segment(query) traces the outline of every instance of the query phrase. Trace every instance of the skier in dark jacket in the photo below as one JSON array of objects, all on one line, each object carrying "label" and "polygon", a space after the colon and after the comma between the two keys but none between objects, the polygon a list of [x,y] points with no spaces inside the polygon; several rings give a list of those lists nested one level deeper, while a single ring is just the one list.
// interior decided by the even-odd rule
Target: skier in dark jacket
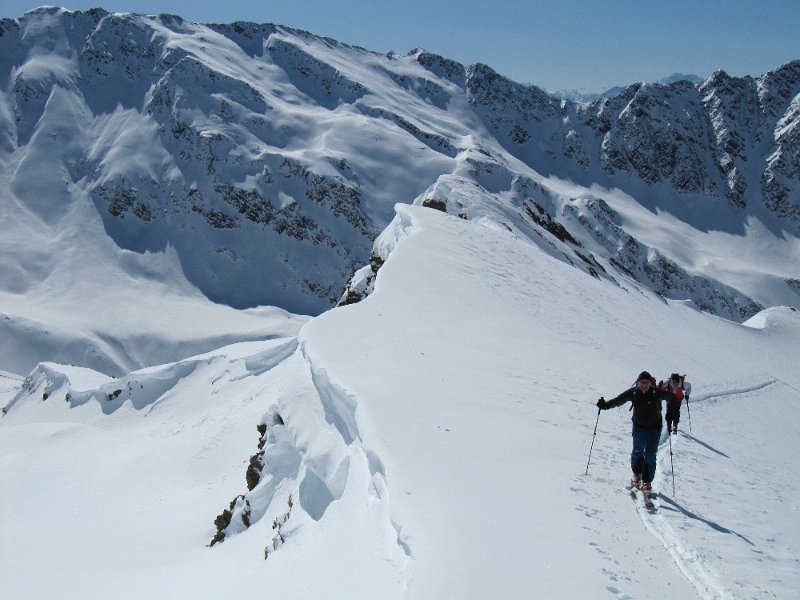
[{"label": "skier in dark jacket", "polygon": [[631,456],[631,466],[633,473],[631,486],[640,486],[643,491],[650,492],[656,468],[656,455],[662,427],[662,401],[674,400],[675,396],[671,391],[656,389],[655,380],[648,371],[643,371],[637,378],[635,385],[611,400],[600,399],[597,403],[597,407],[604,410],[620,406],[628,401],[632,402],[632,430],[633,446]]}]

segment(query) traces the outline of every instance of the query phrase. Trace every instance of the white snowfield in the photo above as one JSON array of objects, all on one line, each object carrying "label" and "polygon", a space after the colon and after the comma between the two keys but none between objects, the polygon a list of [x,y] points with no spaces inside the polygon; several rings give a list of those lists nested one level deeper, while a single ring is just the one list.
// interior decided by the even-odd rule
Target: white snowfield
[{"label": "white snowfield", "polygon": [[[397,205],[398,216],[379,241],[386,259],[368,299],[298,323],[298,333],[225,346],[215,351],[112,378],[88,369],[42,362],[27,378],[0,372],[0,473],[0,597],[7,600],[290,598],[360,599],[665,598],[796,598],[800,585],[800,542],[797,397],[800,392],[800,313],[789,307],[770,308],[741,325],[660,298],[630,282],[594,279],[510,232],[417,206]],[[628,407],[598,413],[594,402],[623,392],[643,368],[658,376],[685,371],[695,391],[683,409],[679,435],[663,439],[655,482],[657,511],[649,514],[623,488],[629,477],[630,428]],[[263,449],[263,470],[252,490],[245,479],[250,458]],[[230,509],[224,540],[211,546],[215,517]]]}]

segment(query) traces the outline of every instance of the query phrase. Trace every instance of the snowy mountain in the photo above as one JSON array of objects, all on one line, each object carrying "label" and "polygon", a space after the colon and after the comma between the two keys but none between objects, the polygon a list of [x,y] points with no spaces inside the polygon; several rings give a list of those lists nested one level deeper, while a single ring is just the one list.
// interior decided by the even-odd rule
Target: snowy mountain
[{"label": "snowy mountain", "polygon": [[[503,78],[486,65],[465,66],[418,49],[405,56],[380,54],[271,24],[198,25],[170,15],[152,16],[43,8],[0,23],[0,207],[8,235],[2,239],[2,330],[13,340],[24,331],[44,338],[57,329],[59,334],[37,354],[12,345],[4,351],[7,366],[26,373],[40,360],[52,360],[63,343],[77,343],[95,329],[89,346],[113,339],[122,348],[79,364],[117,373],[164,361],[130,345],[118,331],[100,330],[84,288],[74,285],[74,273],[89,269],[97,283],[89,295],[111,288],[102,277],[158,286],[166,296],[200,293],[214,303],[211,310],[277,306],[295,313],[316,315],[336,304],[351,273],[369,261],[373,240],[393,219],[393,204],[432,200],[469,219],[491,218],[590,274],[613,281],[631,277],[665,297],[690,300],[703,310],[741,321],[765,306],[797,303],[799,222],[797,96],[800,87],[800,63],[795,62],[757,78],[736,79],[719,72],[701,84],[633,85],[616,96],[584,104],[571,103]],[[461,187],[486,190],[486,208],[459,208]],[[67,331],[52,298],[70,305],[74,326]],[[37,297],[34,305],[15,302],[22,292]],[[724,256],[710,256],[704,249],[720,247]],[[728,259],[732,254],[748,256],[740,265]],[[142,310],[159,312],[173,300]],[[198,351],[214,348],[217,342],[199,344]],[[90,264],[99,251],[102,265]]]},{"label": "snowy mountain", "polygon": [[[385,55],[276,25],[199,25],[174,17],[40,9],[0,24],[0,280],[0,472],[0,598],[116,598],[482,598],[792,598],[800,587],[798,496],[796,417],[800,313],[799,62],[755,78],[732,78],[720,71],[703,82],[633,85],[614,97],[576,104],[509,80],[482,64],[467,67],[424,51]],[[630,474],[630,416],[626,409],[598,412],[595,401],[625,391],[642,368],[661,378],[680,370],[694,386],[677,436],[661,436],[654,514],[622,489]]]}]

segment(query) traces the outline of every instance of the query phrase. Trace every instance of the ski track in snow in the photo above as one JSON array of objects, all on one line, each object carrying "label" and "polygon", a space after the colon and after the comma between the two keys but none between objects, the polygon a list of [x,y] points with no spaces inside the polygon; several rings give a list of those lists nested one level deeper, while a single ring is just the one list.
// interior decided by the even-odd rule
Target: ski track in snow
[{"label": "ski track in snow", "polygon": [[[702,599],[732,599],[736,597],[722,585],[718,575],[712,567],[704,562],[695,549],[673,529],[664,516],[657,512],[652,514],[637,501],[637,508],[647,531],[657,539],[664,547],[681,572],[695,588]],[[662,506],[660,499],[664,498],[665,494],[658,494],[656,498],[658,507]]]},{"label": "ski track in snow", "polygon": [[778,379],[772,379],[760,384],[748,387],[741,388],[737,388],[725,391],[702,395],[699,395],[695,402],[714,400],[740,394],[745,394],[760,390],[772,385],[778,383]]},{"label": "ski track in snow", "polygon": [[[686,513],[687,509],[682,507],[666,494],[658,493],[656,497],[657,512],[651,513],[645,508],[637,496],[637,510],[647,531],[661,543],[686,579],[694,586],[701,598],[708,600],[725,600],[738,597],[723,585],[715,569],[703,559],[700,553],[683,537],[678,534],[661,511],[665,501],[681,513]],[[775,384],[777,380],[773,379],[753,386],[701,395],[693,402],[705,402],[761,390]],[[660,487],[664,489],[667,483],[665,473],[672,473],[669,463],[670,457],[664,450],[671,442],[668,435],[663,434],[659,447],[659,478],[662,482]],[[712,522],[706,523],[713,528],[730,533],[734,533]]]}]

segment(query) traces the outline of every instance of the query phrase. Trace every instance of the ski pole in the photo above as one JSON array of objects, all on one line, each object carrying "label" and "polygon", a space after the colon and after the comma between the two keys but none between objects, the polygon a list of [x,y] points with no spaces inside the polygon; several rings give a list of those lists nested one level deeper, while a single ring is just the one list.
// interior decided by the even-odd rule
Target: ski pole
[{"label": "ski pole", "polygon": [[690,434],[692,430],[691,423],[691,418],[689,404],[689,397],[687,396],[686,398],[687,412],[690,429]]},{"label": "ski pole", "polygon": [[598,426],[601,409],[598,406],[598,410],[596,422],[594,429],[592,441],[590,448],[589,457],[587,461],[586,472],[585,470],[585,475],[588,475],[589,462],[590,462],[593,446],[596,435],[597,426]]},{"label": "ski pole", "polygon": [[673,496],[677,495],[676,494],[675,489],[675,478],[674,471],[673,454],[671,440],[672,436],[668,433],[669,445],[670,455],[670,459],[672,476]]}]

